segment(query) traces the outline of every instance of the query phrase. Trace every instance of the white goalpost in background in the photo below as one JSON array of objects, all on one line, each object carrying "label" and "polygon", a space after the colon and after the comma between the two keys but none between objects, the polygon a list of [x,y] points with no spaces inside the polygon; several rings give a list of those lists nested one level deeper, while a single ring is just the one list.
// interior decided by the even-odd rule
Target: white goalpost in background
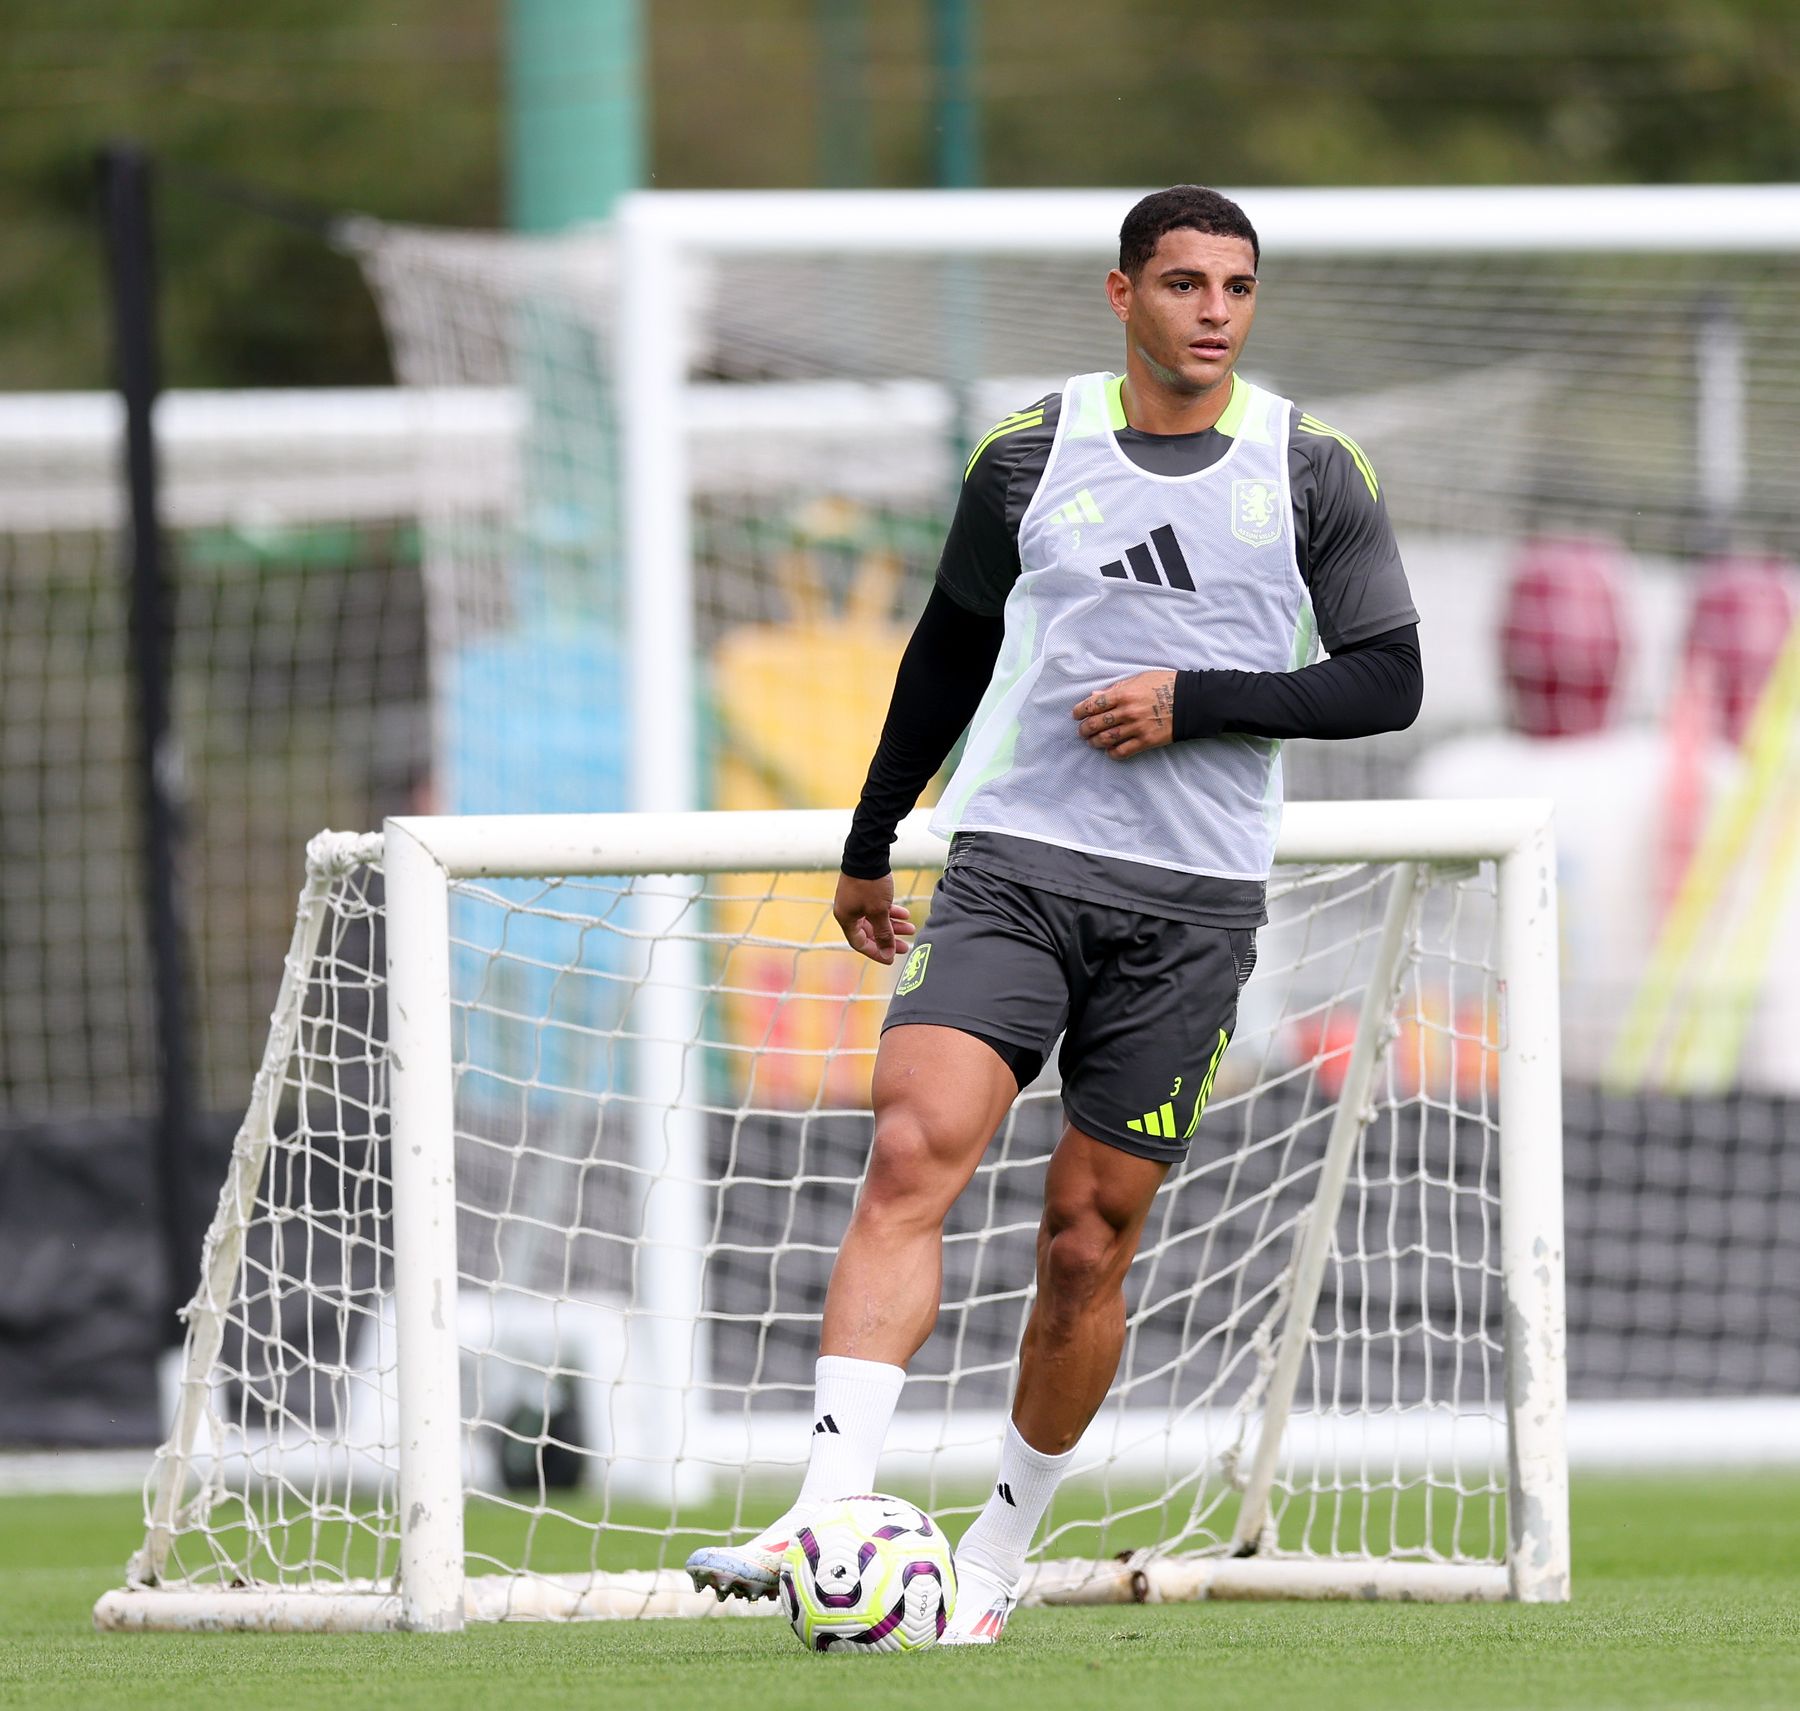
[{"label": "white goalpost in background", "polygon": [[[693,268],[738,257],[975,258],[1107,257],[1132,196],[1116,191],[925,192],[637,192],[621,199],[615,219],[617,386],[629,405],[629,431],[619,436],[625,524],[623,539],[632,708],[656,710],[637,730],[632,751],[632,806],[645,813],[697,806],[693,731],[696,590],[692,573],[695,475],[690,462],[689,366],[694,344]],[[1274,189],[1241,194],[1267,256],[1282,258],[1685,253],[1726,256],[1800,250],[1800,186],[1470,187],[1349,191]],[[983,423],[1027,401],[1018,396],[959,425],[972,438]],[[1496,328],[1496,366],[1507,360],[1504,324]],[[1034,308],[1028,298],[1015,306],[1028,325]]]}]

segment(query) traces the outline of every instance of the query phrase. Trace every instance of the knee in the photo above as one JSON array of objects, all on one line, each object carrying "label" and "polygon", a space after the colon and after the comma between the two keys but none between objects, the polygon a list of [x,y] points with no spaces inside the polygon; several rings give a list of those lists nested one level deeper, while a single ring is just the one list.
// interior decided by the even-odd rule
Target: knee
[{"label": "knee", "polygon": [[1103,1219],[1096,1216],[1058,1222],[1054,1227],[1047,1218],[1044,1232],[1040,1289],[1053,1310],[1078,1312],[1117,1290],[1122,1282],[1121,1248],[1117,1233]]},{"label": "knee", "polygon": [[859,1217],[886,1221],[936,1217],[940,1222],[947,1208],[940,1205],[944,1172],[926,1128],[908,1117],[879,1124],[856,1209]]}]

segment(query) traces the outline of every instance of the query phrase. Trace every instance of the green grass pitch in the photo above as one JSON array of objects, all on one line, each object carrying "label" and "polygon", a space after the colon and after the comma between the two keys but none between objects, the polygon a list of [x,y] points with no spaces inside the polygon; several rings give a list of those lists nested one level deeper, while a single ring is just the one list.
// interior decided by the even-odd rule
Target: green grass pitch
[{"label": "green grass pitch", "polygon": [[0,1705],[64,1708],[223,1705],[234,1711],[327,1705],[454,1711],[463,1708],[740,1706],[762,1711],[1028,1705],[1035,1711],[1067,1707],[1304,1707],[1304,1711],[1666,1708],[1800,1707],[1800,1475],[1782,1474],[1655,1479],[1586,1478],[1575,1485],[1575,1599],[1568,1607],[1232,1604],[1025,1611],[996,1650],[899,1657],[815,1657],[802,1653],[781,1621],[488,1627],[453,1636],[101,1636],[90,1630],[92,1600],[116,1582],[138,1532],[136,1499],[32,1497],[0,1501]]}]

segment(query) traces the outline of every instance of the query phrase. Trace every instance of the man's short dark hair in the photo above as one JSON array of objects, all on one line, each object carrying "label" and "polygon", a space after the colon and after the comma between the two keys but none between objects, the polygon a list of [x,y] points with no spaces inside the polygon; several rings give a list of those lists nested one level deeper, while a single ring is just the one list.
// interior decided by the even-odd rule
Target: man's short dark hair
[{"label": "man's short dark hair", "polygon": [[1163,235],[1174,229],[1191,229],[1210,235],[1240,238],[1251,244],[1254,265],[1260,265],[1260,246],[1255,229],[1239,205],[1215,190],[1193,185],[1177,185],[1142,198],[1127,215],[1120,230],[1119,270],[1135,281],[1154,253]]}]

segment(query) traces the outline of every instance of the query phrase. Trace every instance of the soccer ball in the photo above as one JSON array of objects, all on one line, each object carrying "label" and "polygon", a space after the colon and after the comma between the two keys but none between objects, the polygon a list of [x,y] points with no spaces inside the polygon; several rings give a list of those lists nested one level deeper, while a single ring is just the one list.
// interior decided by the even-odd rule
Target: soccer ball
[{"label": "soccer ball", "polygon": [[950,1547],[941,1530],[927,1514],[904,1500],[880,1494],[845,1497],[819,1506],[793,1533],[779,1571],[779,1597],[800,1642],[815,1651],[914,1651],[935,1645],[945,1628],[955,1601],[955,1580]]}]

